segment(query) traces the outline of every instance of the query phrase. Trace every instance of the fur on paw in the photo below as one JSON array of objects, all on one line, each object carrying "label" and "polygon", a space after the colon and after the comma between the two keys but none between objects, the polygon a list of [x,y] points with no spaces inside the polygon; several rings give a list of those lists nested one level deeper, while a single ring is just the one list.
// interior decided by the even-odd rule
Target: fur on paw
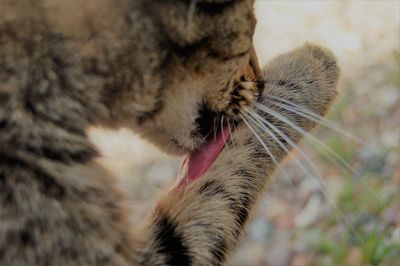
[{"label": "fur on paw", "polygon": [[225,112],[229,116],[233,116],[233,117],[237,116],[240,112],[242,110],[246,107],[251,105],[255,102],[259,95],[260,90],[259,83],[257,82],[258,70],[251,63],[246,66],[242,75],[238,79],[234,81],[233,86],[233,90],[232,90],[230,102]]}]

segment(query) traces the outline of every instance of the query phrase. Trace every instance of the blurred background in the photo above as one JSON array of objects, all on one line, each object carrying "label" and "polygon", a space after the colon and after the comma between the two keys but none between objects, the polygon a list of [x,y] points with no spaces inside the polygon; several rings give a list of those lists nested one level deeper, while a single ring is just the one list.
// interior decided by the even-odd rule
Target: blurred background
[{"label": "blurred background", "polygon": [[[338,127],[360,139],[363,144],[333,130],[322,126],[312,134],[317,137],[341,158],[342,162],[314,142],[304,141],[301,147],[320,174],[313,176],[301,170],[290,157],[283,164],[285,174],[277,172],[270,188],[258,210],[256,217],[250,226],[247,235],[230,265],[302,266],[309,265],[400,265],[400,34],[400,1],[315,1],[257,1],[255,6],[258,22],[254,40],[261,64],[265,65],[274,56],[307,42],[313,42],[330,48],[338,58],[341,69],[340,97],[328,116]],[[174,184],[181,159],[168,157],[127,131],[113,132],[93,129],[90,136],[100,147],[104,155],[101,159],[118,177],[122,187],[128,192],[134,210],[133,223],[138,223],[154,205],[156,197],[165,189]],[[294,155],[312,172],[311,168],[299,153]],[[351,167],[351,172],[343,166],[343,161]]]}]

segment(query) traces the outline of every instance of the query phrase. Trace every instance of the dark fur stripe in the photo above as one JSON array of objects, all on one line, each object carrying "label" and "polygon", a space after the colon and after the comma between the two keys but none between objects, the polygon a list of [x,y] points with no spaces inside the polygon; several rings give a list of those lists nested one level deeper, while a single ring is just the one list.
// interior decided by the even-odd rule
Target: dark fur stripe
[{"label": "dark fur stripe", "polygon": [[238,239],[240,236],[249,217],[249,209],[251,205],[253,202],[247,193],[243,193],[241,201],[240,199],[241,206],[235,206],[234,210],[236,214],[236,218],[235,219],[237,226],[236,230],[233,233],[234,237]]},{"label": "dark fur stripe", "polygon": [[159,244],[159,252],[166,254],[166,261],[167,265],[176,266],[174,265],[190,266],[192,260],[190,256],[189,251],[187,247],[184,243],[183,236],[177,230],[175,225],[165,215],[161,215],[160,219],[157,221],[156,230],[156,239]]},{"label": "dark fur stripe", "polygon": [[244,168],[240,168],[235,174],[239,176],[244,179],[246,183],[241,185],[242,191],[240,194],[240,198],[233,208],[235,215],[235,219],[237,226],[236,230],[233,233],[236,238],[239,238],[247,221],[249,217],[249,210],[251,209],[251,205],[254,204],[254,200],[251,195],[246,191],[254,191],[257,189],[253,185],[252,179],[255,177],[249,171]]},{"label": "dark fur stripe", "polygon": [[228,9],[234,6],[236,3],[241,2],[243,1],[241,0],[231,0],[229,1],[212,3],[206,2],[201,2],[197,3],[196,8],[201,12],[206,14],[207,15],[219,15],[227,9]]},{"label": "dark fur stripe", "polygon": [[228,193],[221,183],[220,185],[216,180],[210,180],[200,187],[199,192],[208,198],[217,195],[227,195]]},{"label": "dark fur stripe", "polygon": [[67,164],[69,164],[73,162],[78,163],[85,163],[97,156],[97,151],[88,147],[83,149],[77,150],[73,152],[71,151],[67,151],[59,149],[54,149],[46,147],[37,148],[27,147],[27,151],[50,160],[55,161],[61,162]]},{"label": "dark fur stripe", "polygon": [[0,129],[2,129],[6,127],[7,126],[7,122],[4,120],[0,120]]},{"label": "dark fur stripe", "polygon": [[62,129],[72,134],[82,136],[82,137],[86,136],[86,135],[85,131],[78,127],[73,125],[67,121],[61,121],[52,119],[45,114],[37,111],[34,104],[33,104],[31,100],[26,100],[25,104],[26,110],[32,114],[34,116],[38,118],[53,124],[53,125]]},{"label": "dark fur stripe", "polygon": [[245,207],[239,207],[237,211],[237,216],[236,221],[237,221],[240,228],[244,228],[243,227],[248,218],[249,212],[248,214],[248,209]]},{"label": "dark fur stripe", "polygon": [[209,45],[208,43],[208,39],[204,38],[205,39],[200,39],[200,40],[190,44],[182,45],[176,43],[172,40],[170,40],[171,50],[180,57],[186,58],[189,57],[194,54],[200,49],[204,47]]},{"label": "dark fur stripe", "polygon": [[250,53],[250,49],[246,50],[242,52],[240,52],[236,54],[232,54],[228,55],[224,54],[221,54],[221,52],[213,50],[209,48],[208,48],[210,50],[208,53],[209,56],[213,58],[225,61],[234,60],[232,59],[240,58],[244,56],[249,54]]},{"label": "dark fur stripe", "polygon": [[[48,173],[43,169],[37,166],[27,162],[17,157],[11,156],[7,154],[0,153],[0,163],[7,167],[9,167],[18,170],[18,168],[23,169],[30,171],[34,174],[34,178],[39,182],[43,190],[44,194],[50,197],[60,197],[64,196],[65,192],[65,188],[60,184]],[[0,175],[1,178],[7,178],[7,176]],[[0,180],[2,183],[4,180]]]},{"label": "dark fur stripe", "polygon": [[[203,1],[185,0],[181,0],[179,1],[183,3],[188,7],[193,4],[194,1],[195,3],[196,12],[200,12],[205,14],[206,15],[210,16],[211,15],[219,15],[227,9],[231,8],[232,7],[236,4],[240,2],[243,2],[243,0],[229,0],[222,2],[213,2]],[[168,2],[176,4],[176,0],[168,0],[168,1]],[[167,0],[163,0],[165,3]]]},{"label": "dark fur stripe", "polygon": [[230,193],[224,186],[224,185],[219,183],[215,180],[210,180],[200,187],[199,192],[206,198],[204,199],[209,199],[213,197],[217,197],[225,201],[229,204],[229,208],[233,210],[237,208],[238,202],[237,204],[238,200],[235,197],[234,193]]},{"label": "dark fur stripe", "polygon": [[248,211],[250,208],[253,201],[248,193],[242,193],[241,198],[241,207],[237,209],[237,216],[236,220],[239,226],[239,227],[243,227],[247,220],[249,215]]},{"label": "dark fur stripe", "polygon": [[227,244],[224,238],[219,238],[221,239],[216,240],[214,244],[215,244],[213,249],[211,251],[212,255],[214,256],[216,260],[213,263],[213,265],[223,265],[223,264],[225,260],[227,249]]}]

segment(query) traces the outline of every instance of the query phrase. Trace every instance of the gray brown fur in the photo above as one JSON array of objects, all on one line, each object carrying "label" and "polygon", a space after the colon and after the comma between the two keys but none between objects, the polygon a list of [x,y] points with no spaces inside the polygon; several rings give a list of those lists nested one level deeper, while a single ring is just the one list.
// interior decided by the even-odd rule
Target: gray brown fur
[{"label": "gray brown fur", "polygon": [[[242,122],[233,133],[232,139],[206,174],[183,189],[165,193],[156,208],[140,229],[130,227],[128,217],[130,211],[111,174],[95,161],[97,150],[84,133],[89,125],[131,128],[169,153],[182,154],[195,150],[204,141],[195,122],[202,104],[213,111],[230,113],[232,93],[251,59],[254,26],[253,1],[198,1],[194,9],[189,1],[131,1],[63,0],[0,0],[0,265],[223,265],[234,250],[247,223],[264,192],[275,166],[258,141]],[[270,94],[299,103],[319,114],[324,115],[334,98],[338,72],[335,60],[329,52],[312,45],[307,45],[270,62],[265,74],[267,82],[259,101],[267,105]],[[281,160],[286,154],[266,133],[264,138],[276,159]],[[297,142],[301,135],[271,117],[266,117]],[[298,122],[307,131],[316,124],[288,113],[289,119]]]}]

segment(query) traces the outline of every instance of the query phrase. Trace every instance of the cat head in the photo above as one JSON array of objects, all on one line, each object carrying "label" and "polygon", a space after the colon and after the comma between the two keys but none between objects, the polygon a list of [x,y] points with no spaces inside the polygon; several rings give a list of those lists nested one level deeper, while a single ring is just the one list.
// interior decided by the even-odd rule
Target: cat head
[{"label": "cat head", "polygon": [[12,95],[5,109],[15,113],[17,106],[23,106],[25,116],[34,122],[38,119],[51,121],[57,125],[66,125],[74,131],[87,125],[86,121],[103,126],[131,128],[167,152],[181,154],[196,150],[208,136],[214,134],[220,126],[222,115],[234,119],[238,109],[254,101],[258,93],[254,80],[260,73],[254,51],[252,39],[256,22],[253,10],[253,0],[201,0],[197,1],[143,0],[104,0],[100,1],[60,0],[20,1],[0,0],[3,7],[0,11],[0,58],[9,71],[4,73],[1,92],[18,86],[19,91],[12,89],[6,93]]},{"label": "cat head", "polygon": [[[253,11],[253,1],[154,1],[142,3],[128,14],[129,20],[118,35],[124,35],[125,41],[118,46],[109,48],[101,53],[111,58],[105,65],[111,65],[109,79],[103,91],[103,98],[107,100],[107,106],[111,114],[109,122],[132,129],[167,152],[178,154],[190,152],[198,148],[208,136],[213,134],[221,128],[221,116],[228,118],[235,118],[235,109],[248,104],[255,100],[257,92],[256,84],[248,81],[253,81],[260,73],[253,47],[252,39],[256,22]],[[240,95],[239,90],[245,91],[247,86],[247,96]]]}]

